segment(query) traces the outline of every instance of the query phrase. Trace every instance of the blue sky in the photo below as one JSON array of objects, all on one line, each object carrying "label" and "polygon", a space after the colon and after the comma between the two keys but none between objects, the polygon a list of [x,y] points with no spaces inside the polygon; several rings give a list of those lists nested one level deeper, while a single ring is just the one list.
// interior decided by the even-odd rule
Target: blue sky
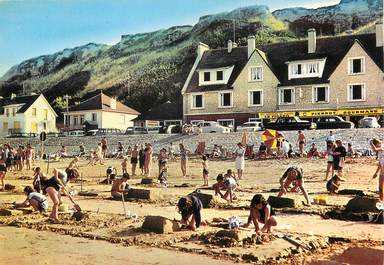
[{"label": "blue sky", "polygon": [[151,31],[176,25],[195,24],[200,16],[226,11],[230,11],[238,7],[261,4],[269,6],[271,10],[294,6],[311,7],[323,6],[337,3],[341,0],[325,0],[319,1],[305,0],[165,0],[0,0],[0,76],[6,72],[10,67],[24,60],[41,55],[53,53],[60,50],[85,44],[91,42],[112,44],[118,42],[121,35],[126,34]]}]

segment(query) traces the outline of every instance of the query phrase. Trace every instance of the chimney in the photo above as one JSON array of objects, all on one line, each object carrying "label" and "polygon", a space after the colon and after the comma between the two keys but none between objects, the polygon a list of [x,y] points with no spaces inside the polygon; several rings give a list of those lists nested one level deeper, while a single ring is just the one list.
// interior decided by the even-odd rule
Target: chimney
[{"label": "chimney", "polygon": [[383,22],[379,22],[377,23],[376,24],[376,47],[383,47],[384,45],[384,31]]},{"label": "chimney", "polygon": [[250,58],[250,57],[256,48],[255,36],[249,36],[248,39],[248,58]]},{"label": "chimney", "polygon": [[198,54],[199,55],[197,56],[201,58],[205,51],[209,50],[210,49],[209,46],[201,42],[199,42],[197,52]]},{"label": "chimney", "polygon": [[316,51],[316,30],[313,28],[309,29],[308,30],[308,53],[315,53]]},{"label": "chimney", "polygon": [[11,94],[11,99],[12,99],[16,98],[16,94],[14,93]]},{"label": "chimney", "polygon": [[110,101],[110,105],[111,109],[115,110],[116,108],[116,97],[111,97]]},{"label": "chimney", "polygon": [[228,53],[231,53],[233,48],[233,44],[231,40],[229,40],[228,43]]}]

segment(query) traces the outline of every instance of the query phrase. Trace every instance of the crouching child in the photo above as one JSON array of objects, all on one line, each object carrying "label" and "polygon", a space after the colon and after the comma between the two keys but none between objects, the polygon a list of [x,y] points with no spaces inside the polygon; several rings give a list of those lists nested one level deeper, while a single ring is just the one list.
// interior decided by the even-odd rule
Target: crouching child
[{"label": "crouching child", "polygon": [[331,194],[335,194],[337,193],[341,183],[341,181],[345,181],[342,178],[337,175],[335,175],[329,180],[328,181],[326,185],[327,191]]},{"label": "crouching child", "polygon": [[113,181],[112,185],[111,194],[113,198],[118,199],[122,199],[122,196],[124,196],[124,193],[128,191],[129,189],[130,188],[128,183],[127,183],[130,178],[129,174],[128,173],[124,173],[122,177],[123,178],[117,178]]},{"label": "crouching child", "polygon": [[202,203],[200,199],[193,195],[189,195],[179,199],[177,206],[182,218],[181,219],[180,223],[190,229],[194,231],[202,225],[206,223],[202,221],[201,215],[201,211],[203,207]]},{"label": "crouching child", "polygon": [[46,196],[43,195],[33,190],[34,189],[30,186],[26,186],[24,189],[24,193],[25,193],[27,197],[25,201],[21,203],[17,204],[16,202],[15,207],[17,208],[22,207],[26,207],[31,206],[35,211],[39,211],[40,213],[45,212],[48,210],[48,202]]},{"label": "crouching child", "polygon": [[[235,179],[231,176],[226,178],[221,174],[219,174],[216,179],[217,183],[213,185],[213,189],[215,190],[215,196],[219,195],[224,199],[230,202],[237,199],[235,194],[234,193],[237,187],[237,183]],[[220,191],[225,189],[225,193],[224,194]]]},{"label": "crouching child", "polygon": [[[244,225],[244,227],[248,227],[253,221],[255,228],[256,233],[265,232],[270,233],[273,226],[277,226],[277,221],[275,217],[275,212],[273,208],[272,208],[261,194],[257,194],[251,199],[250,210],[250,215],[247,224]],[[260,228],[260,224],[264,225]]]}]

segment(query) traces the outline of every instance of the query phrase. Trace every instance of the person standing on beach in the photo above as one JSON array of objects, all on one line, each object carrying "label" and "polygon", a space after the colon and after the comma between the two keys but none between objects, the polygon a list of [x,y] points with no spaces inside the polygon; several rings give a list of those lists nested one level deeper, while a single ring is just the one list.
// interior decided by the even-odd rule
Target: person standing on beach
[{"label": "person standing on beach", "polygon": [[106,158],[107,154],[108,147],[107,145],[107,141],[106,137],[103,137],[101,140],[101,144],[102,154],[103,158]]},{"label": "person standing on beach", "polygon": [[235,161],[237,172],[237,176],[239,180],[242,179],[243,174],[245,166],[245,147],[239,142],[235,151],[236,158]]},{"label": "person standing on beach", "polygon": [[132,177],[136,176],[136,169],[138,162],[139,151],[138,150],[138,145],[135,145],[133,151],[132,149],[131,157],[131,161],[132,171],[131,173]]},{"label": "person standing on beach", "polygon": [[150,177],[151,168],[152,164],[152,159],[153,151],[152,146],[149,142],[146,147],[145,155],[144,170],[144,174],[148,177]]},{"label": "person standing on beach", "polygon": [[187,170],[188,154],[189,150],[185,148],[185,146],[184,145],[180,143],[179,145],[180,153],[181,165],[181,169],[183,177],[186,177],[187,175]]},{"label": "person standing on beach", "polygon": [[297,141],[298,143],[300,156],[304,156],[305,155],[305,151],[304,148],[306,144],[306,138],[304,134],[300,129],[298,132],[298,139]]}]

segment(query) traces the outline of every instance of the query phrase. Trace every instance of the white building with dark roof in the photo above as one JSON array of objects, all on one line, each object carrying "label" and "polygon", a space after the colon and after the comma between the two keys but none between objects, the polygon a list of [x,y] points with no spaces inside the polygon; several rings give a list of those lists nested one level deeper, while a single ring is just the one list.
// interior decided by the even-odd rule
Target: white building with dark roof
[{"label": "white building with dark roof", "polygon": [[102,129],[119,129],[125,131],[128,127],[133,126],[133,121],[140,113],[116,100],[116,98],[110,97],[102,93],[96,95],[74,106],[68,108],[68,112],[64,112],[65,129],[72,130],[82,129],[85,122],[91,123],[97,125],[97,128]]},{"label": "white building with dark roof", "polygon": [[13,95],[10,97],[0,99],[0,127],[1,125],[0,136],[6,136],[15,133],[39,133],[43,131],[48,133],[57,132],[56,123],[57,114],[46,99],[43,94],[38,95],[22,96]]}]

